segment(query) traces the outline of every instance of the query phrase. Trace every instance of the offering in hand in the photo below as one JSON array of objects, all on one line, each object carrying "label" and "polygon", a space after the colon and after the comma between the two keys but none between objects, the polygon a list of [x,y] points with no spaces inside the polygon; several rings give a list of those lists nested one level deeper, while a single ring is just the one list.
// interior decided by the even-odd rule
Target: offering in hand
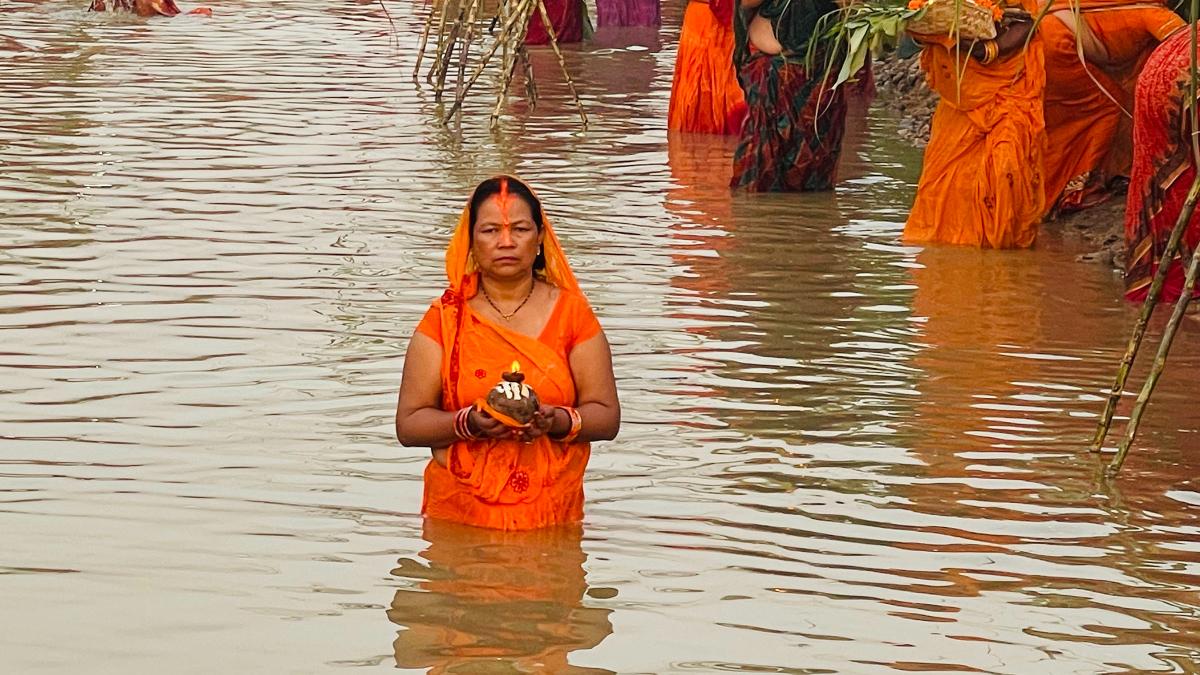
[{"label": "offering in hand", "polygon": [[540,409],[540,403],[536,393],[524,382],[525,376],[520,371],[520,364],[514,360],[511,366],[511,371],[502,374],[502,380],[490,391],[485,399],[476,403],[479,408],[508,427],[517,428],[526,428],[531,425],[534,415]]}]

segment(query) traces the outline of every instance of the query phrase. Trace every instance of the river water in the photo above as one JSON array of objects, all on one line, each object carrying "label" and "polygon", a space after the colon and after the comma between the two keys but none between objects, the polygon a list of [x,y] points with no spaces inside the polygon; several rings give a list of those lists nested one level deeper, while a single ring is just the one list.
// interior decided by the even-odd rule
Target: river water
[{"label": "river water", "polygon": [[[725,188],[732,143],[716,137],[667,137],[664,126],[681,7],[667,6],[662,30],[606,30],[566,54],[593,123],[581,133],[549,52],[534,53],[542,100],[532,113],[516,98],[495,135],[486,129],[489,94],[472,101],[461,129],[441,127],[430,89],[409,80],[422,16],[418,5],[389,1],[395,31],[374,1],[229,0],[209,19],[140,20],[83,13],[81,2],[0,0],[0,34],[28,47],[0,51],[0,665],[3,673],[322,672],[353,668],[447,672],[835,672],[956,671],[1022,673],[1195,672],[1200,669],[1200,489],[1196,484],[1200,423],[1191,374],[1200,366],[1200,321],[1185,326],[1126,470],[1110,483],[1085,447],[1134,314],[1110,270],[1074,261],[1080,245],[1051,231],[1033,252],[905,247],[897,241],[919,170],[919,154],[895,141],[895,121],[879,111],[852,119],[840,185],[833,195],[731,195]],[[513,536],[423,523],[418,512],[425,452],[396,445],[391,421],[405,343],[426,306],[442,291],[441,250],[470,187],[498,170],[523,174],[540,190],[613,346],[625,420],[619,439],[593,449],[583,526]]]}]

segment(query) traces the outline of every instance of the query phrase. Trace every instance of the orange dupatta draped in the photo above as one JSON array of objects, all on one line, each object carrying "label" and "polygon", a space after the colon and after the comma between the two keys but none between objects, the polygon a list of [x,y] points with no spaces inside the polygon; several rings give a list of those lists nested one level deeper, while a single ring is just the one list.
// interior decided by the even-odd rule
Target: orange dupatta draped
[{"label": "orange dupatta draped", "polygon": [[[921,36],[926,45],[921,61],[930,85],[941,96],[933,120],[916,197],[903,233],[904,241],[956,244],[996,248],[1022,248],[1034,245],[1043,208],[1042,164],[1045,139],[1042,104],[1045,81],[1041,40],[1035,34],[1025,49],[985,66],[969,56],[966,50],[957,50],[949,36]],[[1025,0],[1019,5],[1036,16],[1038,8],[1032,0]]]},{"label": "orange dupatta draped", "polygon": [[[1131,3],[1126,0],[1078,0],[1079,15],[1073,15],[1070,1],[1058,0],[1039,28],[1044,43],[1047,84],[1044,107],[1048,143],[1045,158],[1045,190],[1047,210],[1068,211],[1082,209],[1104,198],[1107,180],[1114,175],[1128,175],[1131,162],[1131,127],[1124,114],[1133,110],[1133,88],[1142,64],[1156,45],[1186,22],[1158,2]],[[1081,44],[1102,51],[1108,56],[1105,64],[1084,63],[1080,56]]]},{"label": "orange dupatta draped", "polygon": [[[467,301],[478,292],[478,278],[470,252],[469,204],[463,211],[446,253],[446,269],[450,287],[432,306],[418,329],[442,344],[442,409],[457,410],[485,397],[514,360],[519,362],[526,381],[545,405],[575,406],[576,392],[568,361],[570,347],[599,333],[599,326],[579,287],[551,225],[543,213],[545,281],[559,288],[559,298],[541,336],[533,338],[498,325],[472,311]],[[514,439],[485,439],[453,442],[446,455],[446,467],[432,459],[426,468],[422,512],[430,517],[495,529],[522,530],[582,520],[582,477],[591,452],[589,443],[562,443],[543,436],[528,444]]]}]

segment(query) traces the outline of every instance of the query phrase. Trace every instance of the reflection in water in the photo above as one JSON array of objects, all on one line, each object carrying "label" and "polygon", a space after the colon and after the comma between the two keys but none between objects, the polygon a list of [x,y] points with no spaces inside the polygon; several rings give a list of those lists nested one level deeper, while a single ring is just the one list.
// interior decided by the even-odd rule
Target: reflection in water
[{"label": "reflection in water", "polygon": [[[1098,387],[1108,379],[1110,367],[1082,337],[1105,333],[1114,315],[1130,311],[1113,296],[1114,283],[1080,282],[1077,267],[1036,253],[1005,253],[961,247],[936,247],[921,251],[912,270],[912,312],[920,331],[918,339],[922,346],[913,362],[922,370],[919,422],[925,439],[922,445],[956,449],[1031,450],[1078,442],[1085,427],[1079,416],[1095,412]],[[1184,437],[1164,426],[1160,417],[1149,444],[1176,447],[1187,444]],[[1171,356],[1181,365],[1196,362],[1196,343],[1185,343]],[[1080,378],[1081,366],[1097,366],[1090,378]],[[1190,420],[1176,419],[1189,425],[1198,417],[1189,413]]]},{"label": "reflection in water", "polygon": [[739,403],[723,413],[724,421],[764,438],[810,437],[836,441],[853,438],[853,444],[892,443],[910,403],[912,372],[908,364],[912,331],[905,308],[910,293],[903,283],[906,251],[892,247],[865,246],[851,228],[851,211],[836,192],[795,195],[737,195],[730,204],[709,199],[717,209],[728,209],[726,236],[717,240],[714,257],[694,260],[695,276],[708,281],[680,280],[680,285],[699,283],[716,285],[707,300],[712,338],[723,347],[716,354],[727,393]]},{"label": "reflection in water", "polygon": [[[613,632],[608,609],[586,606],[588,591],[583,565],[587,558],[581,548],[582,526],[573,525],[528,532],[498,532],[426,519],[422,538],[429,543],[417,560],[402,558],[393,575],[411,584],[396,591],[387,617],[401,628],[393,647],[398,668],[428,668],[431,673],[477,671],[468,667],[487,666],[487,672],[601,673],[610,671],[570,666],[570,653],[595,647]],[[608,599],[614,594],[606,589],[594,589],[589,592]]]},{"label": "reflection in water", "polygon": [[[0,561],[0,670],[28,673],[149,672],[187,652],[192,672],[315,672],[349,664],[463,671],[553,671],[574,664],[626,672],[981,671],[1010,673],[1197,672],[1200,649],[1200,412],[1194,396],[1200,339],[1182,330],[1131,459],[1117,482],[1100,479],[1102,460],[1083,451],[1134,314],[1109,271],[1074,262],[1071,244],[1048,234],[1026,253],[907,247],[897,244],[919,170],[919,154],[894,142],[895,121],[876,111],[848,127],[839,189],[828,195],[733,195],[726,189],[733,138],[668,136],[664,128],[681,7],[668,2],[657,37],[615,32],[564,51],[592,120],[583,133],[550,50],[536,52],[542,103],[528,115],[519,88],[495,134],[486,125],[496,81],[484,77],[460,127],[442,127],[428,88],[409,81],[426,5],[388,1],[395,35],[376,1],[225,0],[212,19],[148,21],[83,12],[78,0],[0,1],[0,32],[26,47],[0,53],[0,525],[5,538]],[[444,283],[444,243],[471,186],[497,170],[522,173],[538,187],[611,341],[626,421],[619,438],[594,452],[586,480],[586,561],[577,530],[542,539],[421,529],[421,473],[429,452],[396,447],[391,423],[406,338]],[[66,640],[63,616],[105,616],[72,625]]]},{"label": "reflection in water", "polygon": [[[1071,358],[1038,351],[1052,349],[1046,338],[1047,323],[1081,324],[1081,315],[1071,312],[1047,322],[1048,303],[1054,302],[1038,257],[962,247],[929,248],[919,255],[912,277],[915,288],[911,310],[919,320],[921,349],[914,360],[922,372],[919,423],[926,438],[919,446],[933,444],[954,449],[998,449],[1016,444],[1034,445],[1054,440],[1052,418],[1063,411],[1049,403],[1052,399],[1084,393],[1078,388],[1048,390],[1038,406],[1017,400],[1026,387],[1016,383],[1037,383],[1050,388],[1059,385],[1047,371],[1054,362]],[[1025,309],[1019,313],[1008,311],[1013,301],[1020,301]]]}]

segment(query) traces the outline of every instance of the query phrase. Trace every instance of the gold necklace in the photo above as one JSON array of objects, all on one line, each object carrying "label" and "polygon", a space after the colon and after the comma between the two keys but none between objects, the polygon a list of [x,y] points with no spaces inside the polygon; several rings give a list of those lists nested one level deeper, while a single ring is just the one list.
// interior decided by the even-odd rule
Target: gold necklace
[{"label": "gold necklace", "polygon": [[493,302],[488,293],[484,284],[480,283],[480,287],[483,292],[485,299],[494,310],[506,321],[510,320],[528,301],[532,295],[533,291],[537,283],[531,283],[531,287],[528,293],[518,306],[511,312],[506,314]]}]

